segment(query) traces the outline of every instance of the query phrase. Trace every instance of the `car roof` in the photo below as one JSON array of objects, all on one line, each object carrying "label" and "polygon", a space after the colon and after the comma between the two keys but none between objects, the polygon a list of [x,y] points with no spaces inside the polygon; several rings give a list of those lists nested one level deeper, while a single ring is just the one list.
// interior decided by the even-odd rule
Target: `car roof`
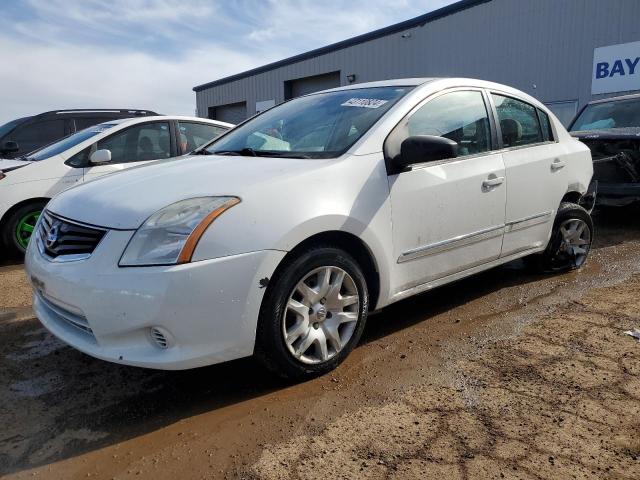
[{"label": "car roof", "polygon": [[233,124],[205,118],[185,116],[179,116],[160,115],[156,116],[151,116],[127,118],[108,120],[99,125],[103,125],[107,124],[112,125],[131,125],[139,123],[143,123],[153,121],[161,121],[176,120],[189,121],[201,123],[207,123],[213,125],[231,128],[235,126]]},{"label": "car roof", "polygon": [[0,125],[1,126],[8,124],[14,124],[16,126],[23,122],[32,118],[34,118],[31,116],[25,116],[27,117],[22,117],[10,120]]},{"label": "car roof", "polygon": [[[424,87],[431,84],[437,84],[444,88],[448,88],[457,86],[501,90],[510,94],[531,99],[531,96],[510,86],[484,80],[460,77],[427,77],[423,78],[410,78],[387,80],[361,83],[329,89],[317,93],[322,93],[347,90],[382,87]],[[308,94],[313,95],[314,93]]]},{"label": "car roof", "polygon": [[441,89],[460,87],[467,87],[494,90],[510,95],[514,96],[546,110],[542,103],[527,93],[510,86],[489,81],[462,77],[427,77],[425,78],[413,78],[397,79],[362,83],[334,88],[309,94],[332,92],[367,88],[386,87],[415,87],[416,92],[424,88],[436,88]]},{"label": "car roof", "polygon": [[614,97],[610,97],[608,98],[595,100],[588,103],[588,105],[595,104],[606,103],[610,102],[626,100],[633,99],[640,99],[640,93],[636,94],[632,94]]},{"label": "car roof", "polygon": [[318,93],[348,90],[369,88],[410,86],[414,87],[428,83],[439,79],[435,78],[406,78],[404,79],[396,79],[377,81],[360,83],[328,89]]}]

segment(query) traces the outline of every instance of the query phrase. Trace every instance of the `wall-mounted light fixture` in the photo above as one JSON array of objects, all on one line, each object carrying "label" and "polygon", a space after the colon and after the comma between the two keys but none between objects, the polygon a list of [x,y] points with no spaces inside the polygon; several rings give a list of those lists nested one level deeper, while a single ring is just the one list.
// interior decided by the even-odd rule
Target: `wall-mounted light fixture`
[{"label": "wall-mounted light fixture", "polygon": [[354,74],[350,74],[346,76],[348,83],[352,83],[355,82],[356,78],[356,75]]}]

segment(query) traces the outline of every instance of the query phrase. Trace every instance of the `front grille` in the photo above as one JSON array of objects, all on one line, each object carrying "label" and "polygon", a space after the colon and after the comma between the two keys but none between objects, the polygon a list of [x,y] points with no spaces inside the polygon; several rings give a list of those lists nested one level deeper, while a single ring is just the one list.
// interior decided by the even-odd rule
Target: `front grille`
[{"label": "front grille", "polygon": [[82,258],[88,258],[93,252],[106,233],[105,229],[83,225],[60,218],[45,210],[42,214],[38,229],[37,236],[38,246],[42,253],[53,259],[60,257],[69,257],[77,259]]},{"label": "front grille", "polygon": [[56,303],[50,299],[43,293],[37,290],[36,293],[37,298],[42,306],[47,310],[50,318],[63,325],[72,327],[86,334],[93,339],[95,338],[92,330],[87,320],[83,315],[74,313]]}]

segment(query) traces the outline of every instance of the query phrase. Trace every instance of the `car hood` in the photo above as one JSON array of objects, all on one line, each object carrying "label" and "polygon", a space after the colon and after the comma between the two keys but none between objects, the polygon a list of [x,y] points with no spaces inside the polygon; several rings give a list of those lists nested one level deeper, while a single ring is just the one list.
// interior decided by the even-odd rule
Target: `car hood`
[{"label": "car hood", "polygon": [[205,196],[238,196],[243,199],[247,196],[259,195],[259,188],[274,182],[288,182],[290,178],[325,166],[329,160],[226,156],[206,156],[198,155],[135,167],[122,172],[108,175],[75,187],[55,197],[46,208],[56,214],[80,222],[113,229],[131,230],[136,229],[152,214],[171,204],[184,199]]},{"label": "car hood", "polygon": [[31,162],[22,160],[0,159],[0,171],[6,172],[29,165]]},{"label": "car hood", "polygon": [[578,131],[570,132],[572,136],[581,140],[583,139],[596,140],[607,140],[630,139],[640,139],[640,127],[635,127],[631,128],[619,128]]}]

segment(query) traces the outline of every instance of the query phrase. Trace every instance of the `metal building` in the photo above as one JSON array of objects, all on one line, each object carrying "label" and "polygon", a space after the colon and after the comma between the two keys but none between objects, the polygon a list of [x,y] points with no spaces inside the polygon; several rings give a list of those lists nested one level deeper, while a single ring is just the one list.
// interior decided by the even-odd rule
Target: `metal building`
[{"label": "metal building", "polygon": [[590,100],[640,90],[640,0],[464,0],[413,19],[251,70],[195,87],[198,115],[235,123],[273,105],[297,96],[340,85],[395,78],[445,76],[460,76],[490,80],[516,87],[536,97],[549,106],[563,122],[567,123],[582,106]]}]

